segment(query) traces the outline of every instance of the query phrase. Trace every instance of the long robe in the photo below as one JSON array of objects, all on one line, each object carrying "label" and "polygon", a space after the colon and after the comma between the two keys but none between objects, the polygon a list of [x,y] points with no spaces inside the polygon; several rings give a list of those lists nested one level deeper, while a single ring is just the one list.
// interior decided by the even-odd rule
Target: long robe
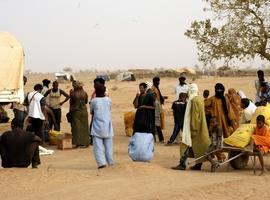
[{"label": "long robe", "polygon": [[[205,154],[205,153],[210,145],[210,140],[207,126],[204,108],[204,101],[202,97],[198,96],[195,96],[191,101],[191,111],[190,128],[192,144],[192,148],[194,155],[195,158],[197,158]],[[182,156],[184,152],[187,147],[186,145],[182,144],[180,146],[180,152]]]},{"label": "long robe", "polygon": [[161,129],[165,129],[165,113],[163,109],[162,105],[160,101],[161,101],[161,97],[159,92],[157,88],[153,85],[151,89],[152,89],[152,90],[155,95],[157,101],[159,101],[155,104],[156,110],[156,112],[155,121],[159,121],[157,122],[156,123],[156,124],[160,124],[161,128]]},{"label": "long robe", "polygon": [[241,98],[233,88],[230,88],[228,91],[228,92],[227,96],[231,104],[232,108],[233,112],[234,111],[237,122],[239,122],[241,115],[242,108],[241,107]]},{"label": "long robe", "polygon": [[[236,131],[237,125],[238,124],[235,124],[237,120],[234,112],[228,98],[225,96],[228,113],[228,115],[226,118],[222,103],[222,100],[214,96],[213,96],[211,97],[205,101],[205,106],[210,112],[212,117],[217,117],[219,126],[222,128],[223,132],[223,137],[226,138],[230,136],[235,129]],[[229,125],[229,121],[231,124],[232,125]]]},{"label": "long robe", "polygon": [[[150,108],[138,108],[136,112],[133,128],[134,133],[139,132],[143,132],[150,133],[154,134],[155,122],[155,110]],[[154,107],[154,99],[152,91],[148,91],[146,95],[139,104],[139,106],[145,106]]]},{"label": "long robe", "polygon": [[88,102],[88,97],[86,93],[82,88],[81,90],[75,91],[71,91],[70,94],[70,110],[72,117],[71,124],[72,140],[72,144],[74,145],[78,145],[89,146],[90,142],[89,135],[89,131],[88,114],[86,105]]},{"label": "long robe", "polygon": [[270,129],[265,125],[263,125],[265,126],[260,129],[256,128],[254,134],[252,135],[252,139],[253,139],[255,144],[259,147],[259,149],[265,153],[269,152],[270,148]]}]

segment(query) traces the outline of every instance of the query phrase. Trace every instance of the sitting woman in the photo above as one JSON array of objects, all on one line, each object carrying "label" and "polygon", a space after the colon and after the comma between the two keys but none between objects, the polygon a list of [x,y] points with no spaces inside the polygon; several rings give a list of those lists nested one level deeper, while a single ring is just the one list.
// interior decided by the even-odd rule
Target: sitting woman
[{"label": "sitting woman", "polygon": [[263,154],[268,153],[270,149],[270,130],[265,124],[265,118],[263,115],[259,115],[256,119],[257,125],[254,133],[252,136],[251,144],[255,143],[255,152],[256,150],[259,154],[259,159],[262,169],[261,176],[266,170],[264,166]]},{"label": "sitting woman", "polygon": [[137,109],[133,126],[133,135],[130,140],[128,150],[129,155],[133,161],[148,162],[152,159],[154,150],[154,139],[155,117],[155,109],[154,105],[155,97],[151,89],[146,90],[146,84],[141,82],[140,87],[141,95],[137,95],[138,99],[135,98],[134,105]]}]

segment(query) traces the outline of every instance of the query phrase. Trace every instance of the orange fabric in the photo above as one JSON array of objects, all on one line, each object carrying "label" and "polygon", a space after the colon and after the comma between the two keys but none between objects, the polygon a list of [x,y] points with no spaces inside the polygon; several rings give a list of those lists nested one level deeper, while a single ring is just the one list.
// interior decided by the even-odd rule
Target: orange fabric
[{"label": "orange fabric", "polygon": [[252,136],[252,140],[253,138],[254,142],[259,148],[261,150],[265,153],[269,152],[270,148],[270,131],[268,127],[266,126],[265,126],[260,129],[256,128],[254,134]]},{"label": "orange fabric", "polygon": [[227,96],[225,96],[226,101],[227,105],[228,113],[228,117],[232,125],[233,126],[229,126],[223,108],[222,104],[222,100],[217,98],[214,96],[211,97],[205,100],[205,110],[206,108],[209,112],[210,111],[212,118],[213,116],[217,117],[218,123],[221,128],[222,128],[223,132],[223,137],[226,138],[230,136],[233,132],[235,130],[238,128],[237,124],[235,124],[236,119],[235,114],[233,111],[231,104]]},{"label": "orange fabric", "polygon": [[236,119],[238,121],[239,121],[241,114],[242,109],[241,106],[241,98],[233,88],[230,88],[228,91],[228,92],[227,96],[231,104],[233,112],[235,113]]}]

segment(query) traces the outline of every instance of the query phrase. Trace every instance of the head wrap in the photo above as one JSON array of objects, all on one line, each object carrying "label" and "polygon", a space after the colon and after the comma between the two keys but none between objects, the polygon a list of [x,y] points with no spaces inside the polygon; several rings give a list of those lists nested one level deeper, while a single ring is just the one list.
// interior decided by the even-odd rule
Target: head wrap
[{"label": "head wrap", "polygon": [[239,92],[238,90],[238,95],[242,98],[240,99],[246,98],[247,98],[247,97],[244,92],[240,90]]},{"label": "head wrap", "polygon": [[223,84],[219,83],[218,82],[215,86],[215,97],[220,98],[218,99],[222,99],[224,96],[225,88]]},{"label": "head wrap", "polygon": [[189,85],[188,94],[190,101],[193,97],[198,96],[198,88],[197,84],[193,83]]},{"label": "head wrap", "polygon": [[225,88],[223,84],[219,83],[218,82],[215,86],[215,97],[219,99],[221,99],[222,103],[222,107],[225,115],[225,117],[227,120],[228,125],[231,125],[231,122],[228,115],[228,110],[225,95],[224,97]]},{"label": "head wrap", "polygon": [[85,85],[81,82],[79,81],[74,81],[73,83],[73,87],[76,88],[81,88]]},{"label": "head wrap", "polygon": [[146,91],[147,91],[152,88],[152,83],[148,81],[147,83],[146,81],[147,87]]}]

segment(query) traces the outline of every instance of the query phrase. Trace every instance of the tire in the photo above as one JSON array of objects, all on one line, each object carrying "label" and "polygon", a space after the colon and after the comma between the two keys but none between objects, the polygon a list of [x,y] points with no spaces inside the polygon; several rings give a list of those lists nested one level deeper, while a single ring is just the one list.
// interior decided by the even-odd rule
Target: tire
[{"label": "tire", "polygon": [[[238,157],[235,159],[231,161],[230,162],[231,167],[235,169],[242,169],[246,167],[248,163],[249,159],[249,155],[245,154],[241,155],[243,156]],[[231,151],[228,156],[229,158],[229,159],[241,153],[237,151]]]}]

